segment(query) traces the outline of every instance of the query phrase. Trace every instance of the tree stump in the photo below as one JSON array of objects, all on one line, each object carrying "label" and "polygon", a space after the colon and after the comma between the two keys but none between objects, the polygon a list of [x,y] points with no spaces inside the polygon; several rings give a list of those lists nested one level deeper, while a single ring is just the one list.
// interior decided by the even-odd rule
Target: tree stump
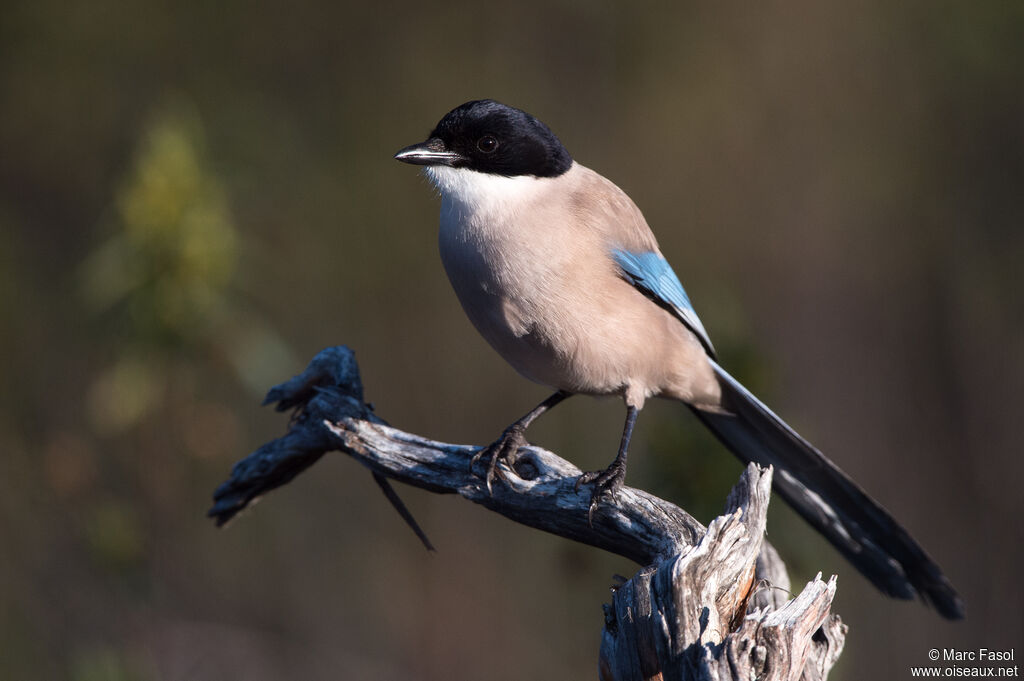
[{"label": "tree stump", "polygon": [[489,492],[482,471],[471,471],[470,462],[481,447],[441,443],[390,427],[367,406],[353,351],[340,345],[320,351],[303,373],[270,390],[264,403],[276,403],[277,411],[295,409],[287,434],[262,446],[233,467],[230,478],[217,488],[209,515],[221,526],[263,494],[290,481],[329,451],[343,451],[367,467],[390,501],[428,549],[433,547],[389,483],[392,479],[437,493],[454,493],[520,523],[624,556],[644,567],[617,588],[611,604],[606,605],[598,669],[602,681],[637,681],[650,679],[812,681],[825,679],[842,650],[846,629],[838,617],[829,613],[836,587],[835,577],[823,582],[820,574],[791,599],[784,563],[763,538],[773,470],[749,464],[726,501],[725,512],[705,528],[681,508],[638,489],[623,487],[614,499],[603,500],[591,515],[589,489],[574,489],[580,469],[551,452],[534,446],[523,447],[511,463],[499,463],[500,474]]}]

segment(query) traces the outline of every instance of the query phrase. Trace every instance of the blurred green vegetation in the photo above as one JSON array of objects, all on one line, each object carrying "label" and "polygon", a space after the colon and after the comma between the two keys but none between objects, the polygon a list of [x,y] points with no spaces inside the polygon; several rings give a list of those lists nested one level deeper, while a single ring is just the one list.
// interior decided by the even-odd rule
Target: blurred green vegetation
[{"label": "blurred green vegetation", "polygon": [[[577,159],[618,182],[644,210],[730,369],[888,506],[932,552],[967,598],[969,622],[950,626],[919,605],[886,602],[784,508],[774,508],[768,532],[801,582],[818,570],[841,574],[836,608],[853,627],[837,678],[893,678],[941,644],[1006,649],[1022,640],[1021,528],[995,521],[1024,511],[1005,483],[1023,471],[1015,417],[1024,385],[1024,317],[1019,270],[1024,254],[1024,4],[1011,2],[803,3],[631,6],[612,3],[239,3],[14,2],[0,20],[0,314],[7,323],[0,338],[0,542],[0,679],[123,680],[592,678],[610,575],[633,573],[634,565],[514,525],[451,499],[400,489],[440,551],[427,556],[356,464],[329,458],[222,532],[202,517],[213,490],[237,459],[284,429],[284,417],[256,407],[264,389],[298,371],[320,347],[346,342],[358,352],[368,395],[384,418],[401,427],[451,441],[486,442],[545,393],[516,376],[474,333],[451,294],[436,255],[436,200],[426,182],[390,154],[423,136],[446,110],[472,97],[494,97],[529,110],[551,125]],[[640,416],[629,480],[674,500],[706,522],[718,512],[740,468],[679,405],[653,403]],[[589,469],[608,464],[624,415],[616,402],[578,399],[538,422],[530,436]]]},{"label": "blurred green vegetation", "polygon": [[179,344],[206,333],[225,304],[223,291],[233,272],[237,255],[236,234],[228,213],[224,191],[216,176],[204,167],[200,124],[194,112],[160,111],[146,126],[134,166],[115,198],[116,233],[89,256],[85,263],[84,284],[87,300],[102,310],[122,306],[139,341],[155,344]]},{"label": "blurred green vegetation", "polygon": [[105,433],[133,425],[160,405],[167,372],[173,371],[168,354],[216,339],[215,329],[222,322],[230,303],[227,289],[237,258],[237,237],[229,216],[224,192],[218,179],[203,166],[201,125],[195,112],[180,104],[159,111],[145,125],[133,168],[117,190],[114,201],[113,234],[86,257],[82,267],[82,289],[85,304],[105,320],[124,345],[111,367],[97,375],[89,394],[89,414],[96,430]]}]

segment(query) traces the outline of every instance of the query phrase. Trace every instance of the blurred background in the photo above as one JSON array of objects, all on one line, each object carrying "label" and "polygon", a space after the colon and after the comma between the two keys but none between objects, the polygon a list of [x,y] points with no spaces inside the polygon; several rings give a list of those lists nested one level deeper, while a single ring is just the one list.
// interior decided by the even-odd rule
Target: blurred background
[{"label": "blurred background", "polygon": [[[474,332],[451,293],[435,250],[438,201],[422,175],[390,158],[397,148],[421,140],[444,113],[467,99],[493,97],[528,110],[549,124],[577,159],[617,182],[642,207],[720,351],[723,363],[887,506],[931,552],[967,600],[968,620],[951,625],[919,604],[885,600],[778,501],[768,530],[799,586],[819,571],[840,574],[835,609],[852,628],[834,679],[906,678],[931,648],[1019,648],[1023,641],[1020,409],[1024,386],[1024,4],[1017,2],[767,2],[733,6],[675,2],[656,7],[605,2],[297,3],[8,0],[0,18],[0,365],[0,678],[99,681],[239,679],[593,679],[611,575],[636,572],[629,562],[515,525],[458,499],[398,489],[440,550],[428,556],[360,466],[340,455],[328,458],[222,531],[204,517],[213,490],[237,459],[284,430],[288,418],[257,406],[266,388],[295,374],[323,346],[345,343],[357,350],[369,401],[395,426],[447,441],[484,444],[547,393],[517,376]],[[639,420],[628,482],[672,499],[706,522],[718,513],[741,468],[679,404],[652,403]],[[587,468],[605,466],[614,454],[624,412],[619,402],[579,398],[537,423],[530,438]]]}]

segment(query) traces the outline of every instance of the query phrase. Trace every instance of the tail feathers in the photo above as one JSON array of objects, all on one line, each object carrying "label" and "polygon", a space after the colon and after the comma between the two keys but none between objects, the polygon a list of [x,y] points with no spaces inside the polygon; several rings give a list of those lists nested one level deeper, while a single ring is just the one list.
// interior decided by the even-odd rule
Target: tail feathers
[{"label": "tail feathers", "polygon": [[893,597],[911,599],[918,595],[946,618],[961,619],[965,615],[962,600],[941,570],[900,524],[876,501],[819,451],[799,435],[723,369],[711,362],[722,386],[725,413],[706,411],[690,406],[698,418],[741,460],[775,467],[774,488],[790,505],[833,544],[853,565],[883,592]]}]

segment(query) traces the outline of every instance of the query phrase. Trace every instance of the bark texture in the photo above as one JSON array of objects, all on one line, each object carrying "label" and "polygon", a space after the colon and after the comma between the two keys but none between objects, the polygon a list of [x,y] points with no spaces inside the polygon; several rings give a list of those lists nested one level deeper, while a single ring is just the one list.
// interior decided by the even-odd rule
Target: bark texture
[{"label": "bark texture", "polygon": [[522,448],[513,462],[499,464],[500,474],[488,492],[482,462],[472,471],[469,463],[481,447],[441,443],[390,427],[366,403],[353,351],[338,345],[321,351],[302,374],[270,390],[265,401],[280,410],[295,409],[287,434],[264,445],[234,466],[229,479],[217,488],[209,515],[221,526],[265,493],[286,483],[330,451],[342,451],[366,466],[391,502],[428,548],[433,548],[389,483],[394,480],[439,493],[454,493],[520,523],[625,556],[643,567],[615,590],[612,604],[606,605],[598,674],[605,681],[629,681],[647,679],[749,679],[809,681],[825,679],[842,650],[846,629],[837,616],[829,613],[836,586],[834,577],[825,582],[818,576],[795,597],[790,597],[788,576],[778,554],[763,539],[773,471],[749,465],[726,501],[725,513],[705,528],[684,510],[641,490],[626,487],[591,513],[589,488],[574,489],[580,469],[551,452],[532,446]]}]

